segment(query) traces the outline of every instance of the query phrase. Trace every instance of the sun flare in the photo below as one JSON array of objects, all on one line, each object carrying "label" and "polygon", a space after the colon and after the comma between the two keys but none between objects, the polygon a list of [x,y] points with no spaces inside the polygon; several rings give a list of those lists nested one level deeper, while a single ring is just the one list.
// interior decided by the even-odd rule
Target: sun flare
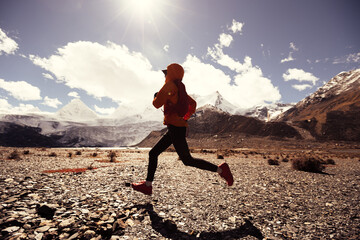
[{"label": "sun flare", "polygon": [[131,0],[130,5],[130,7],[133,13],[139,14],[143,14],[146,12],[151,12],[156,6],[156,0]]}]

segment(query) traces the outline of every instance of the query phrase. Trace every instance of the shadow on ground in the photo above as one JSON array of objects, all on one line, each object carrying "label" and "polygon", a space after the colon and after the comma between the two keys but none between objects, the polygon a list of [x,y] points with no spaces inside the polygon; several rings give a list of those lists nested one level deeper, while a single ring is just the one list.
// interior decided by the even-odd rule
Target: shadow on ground
[{"label": "shadow on ground", "polygon": [[195,232],[191,234],[178,230],[177,226],[174,222],[170,220],[166,220],[158,215],[155,211],[152,204],[148,203],[149,204],[139,205],[132,206],[138,209],[143,209],[149,214],[151,222],[152,228],[156,231],[160,233],[163,237],[171,239],[224,239],[239,239],[243,238],[247,236],[252,236],[258,239],[262,239],[264,238],[262,234],[259,229],[254,226],[249,220],[245,220],[244,224],[238,228],[229,230],[216,232]]}]

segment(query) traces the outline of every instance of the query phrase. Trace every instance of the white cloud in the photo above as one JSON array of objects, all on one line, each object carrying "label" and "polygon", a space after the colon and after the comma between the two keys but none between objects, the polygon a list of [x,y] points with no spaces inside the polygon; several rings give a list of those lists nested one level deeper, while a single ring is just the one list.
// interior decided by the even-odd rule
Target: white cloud
[{"label": "white cloud", "polygon": [[12,113],[19,113],[21,114],[28,113],[41,112],[39,108],[34,106],[30,104],[24,104],[20,103],[18,107],[13,107],[11,110]]},{"label": "white cloud", "polygon": [[319,79],[320,78],[315,77],[312,73],[306,72],[305,71],[301,69],[294,68],[292,69],[288,69],[283,75],[283,79],[286,81],[295,80],[301,82],[312,82],[312,83],[314,86]]},{"label": "white cloud", "polygon": [[53,74],[58,81],[62,82],[71,88],[76,88],[85,90],[88,94],[94,96],[95,98],[108,97],[117,102],[121,102],[127,104],[133,104],[134,108],[142,107],[146,104],[151,104],[153,93],[163,86],[163,74],[159,71],[154,71],[149,61],[141,53],[135,52],[131,52],[126,46],[122,46],[109,42],[105,45],[84,41],[69,43],[65,46],[57,50],[57,53],[47,58],[41,58],[37,56],[29,56],[33,63],[43,68]]},{"label": "white cloud", "polygon": [[10,95],[19,100],[25,101],[36,100],[41,100],[42,98],[40,95],[40,89],[24,81],[13,82],[9,81],[8,82],[2,79],[0,79],[0,87],[9,92]]},{"label": "white cloud", "polygon": [[290,41],[290,49],[292,49],[294,51],[299,51],[299,50],[292,41],[291,43]]},{"label": "white cloud", "polygon": [[296,60],[293,56],[293,54],[295,51],[299,51],[299,50],[292,41],[291,43],[290,41],[290,45],[289,48],[293,51],[290,51],[288,57],[283,59],[280,61],[281,63],[288,62]]},{"label": "white cloud", "polygon": [[0,112],[2,113],[21,114],[28,113],[41,112],[40,109],[30,104],[19,104],[19,106],[15,107],[8,103],[6,99],[0,99]]},{"label": "white cloud", "polygon": [[169,50],[170,45],[169,47],[169,45],[165,45],[163,48],[165,52],[168,52]]},{"label": "white cloud", "polygon": [[94,108],[96,112],[104,115],[110,115],[115,112],[116,108],[112,107],[110,108],[103,108],[99,107],[96,105],[94,105]]},{"label": "white cloud", "polygon": [[295,84],[291,86],[293,87],[293,88],[299,91],[302,91],[308,88],[312,88],[312,85],[306,84]]},{"label": "white cloud", "polygon": [[54,79],[53,76],[48,73],[42,73],[42,74],[44,78],[53,80]]},{"label": "white cloud", "polygon": [[0,54],[1,56],[3,52],[6,54],[14,54],[15,52],[18,48],[18,44],[12,39],[8,37],[4,31],[0,28]]},{"label": "white cloud", "polygon": [[235,60],[228,55],[223,53],[223,51],[221,45],[217,44],[215,44],[215,46],[211,48],[212,47],[208,47],[208,54],[214,61],[223,66],[230,68],[230,69],[239,73],[246,70],[247,69],[252,66],[251,62],[251,58],[247,56],[244,58],[244,62],[243,64]]},{"label": "white cloud", "polygon": [[346,64],[353,63],[360,63],[360,51],[359,53],[355,53],[349,54],[345,56],[337,58],[336,57],[333,61],[333,64],[341,64],[348,63]]},{"label": "white cloud", "polygon": [[45,96],[44,101],[42,104],[53,108],[58,108],[58,105],[62,105],[62,101],[61,103],[57,98],[50,98],[47,96]]},{"label": "white cloud", "polygon": [[71,92],[70,93],[69,91],[68,96],[75,98],[78,98],[79,100],[80,97],[78,93],[73,91]]},{"label": "white cloud", "polygon": [[233,37],[232,36],[228,34],[223,33],[221,34],[220,34],[219,38],[220,46],[227,47],[229,47],[232,41],[233,41]]},{"label": "white cloud", "polygon": [[[219,42],[212,47],[208,47],[208,51],[207,56],[220,65],[228,68],[234,72],[235,76],[233,82],[229,76],[224,74],[221,70],[217,69],[211,65],[202,63],[195,57],[189,55],[186,60],[187,72],[186,70],[188,76],[190,68],[190,77],[192,80],[188,83],[193,86],[197,91],[201,91],[203,95],[212,93],[218,91],[228,100],[241,108],[247,108],[267,102],[275,102],[280,100],[281,96],[277,87],[274,87],[270,79],[264,77],[261,70],[258,66],[253,66],[251,57],[245,56],[243,63],[222,52],[224,47],[229,47],[234,38],[229,34],[222,33],[219,38]],[[233,24],[234,29],[233,32],[241,31],[243,24],[237,23],[234,19]],[[205,74],[207,76],[201,76]],[[230,84],[231,82],[236,84]],[[196,84],[192,82],[197,82]]]},{"label": "white cloud", "polygon": [[270,80],[262,76],[262,73],[260,69],[252,66],[235,76],[234,80],[235,84],[230,85],[231,77],[227,75],[222,71],[209,64],[203,63],[196,56],[188,55],[184,64],[185,72],[184,83],[186,84],[188,93],[203,95],[207,95],[219,91],[222,96],[233,104],[238,106],[241,108],[248,108],[258,104],[261,104],[267,101],[273,102],[278,101],[281,97],[278,89],[272,85]]},{"label": "white cloud", "polygon": [[[48,71],[54,78],[72,88],[83,89],[89,94],[97,98],[108,97],[114,101],[126,105],[131,105],[135,109],[151,105],[153,93],[159,90],[164,82],[163,73],[153,70],[149,60],[140,53],[131,51],[125,46],[109,42],[105,45],[91,42],[80,41],[71,43],[58,49],[56,53],[46,59],[38,56],[29,56],[33,63]],[[234,104],[244,108],[263,103],[267,101],[274,102],[281,98],[278,88],[273,86],[270,79],[264,77],[260,68],[252,65],[252,60],[248,55],[240,62],[223,53],[222,48],[231,45],[232,35],[224,34],[219,43],[208,49],[208,55],[217,63],[234,71],[235,77],[232,78],[210,64],[203,63],[200,59],[192,55],[188,55],[183,65],[185,69],[184,81],[189,92],[199,95],[207,95],[218,91]],[[98,113],[109,113],[112,109],[103,109],[96,106]],[[233,21],[234,29],[233,33],[241,30],[240,25]],[[79,96],[72,92],[73,97]]]},{"label": "white cloud", "polygon": [[0,112],[8,112],[9,109],[11,109],[12,105],[8,103],[9,102],[5,99],[0,99]]},{"label": "white cloud", "polygon": [[228,29],[230,30],[234,33],[240,32],[240,34],[244,25],[244,23],[238,22],[237,21],[233,19],[231,27]]},{"label": "white cloud", "polygon": [[281,63],[293,61],[295,60],[292,56],[292,52],[290,52],[287,58],[281,60]]}]

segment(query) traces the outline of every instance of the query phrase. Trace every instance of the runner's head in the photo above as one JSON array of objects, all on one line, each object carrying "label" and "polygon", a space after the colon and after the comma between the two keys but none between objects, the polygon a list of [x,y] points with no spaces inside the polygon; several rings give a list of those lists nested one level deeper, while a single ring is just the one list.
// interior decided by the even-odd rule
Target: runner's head
[{"label": "runner's head", "polygon": [[182,66],[176,63],[171,63],[173,64],[168,65],[166,70],[162,70],[166,77],[166,81],[181,80],[183,80],[182,79],[184,75],[184,70]]}]

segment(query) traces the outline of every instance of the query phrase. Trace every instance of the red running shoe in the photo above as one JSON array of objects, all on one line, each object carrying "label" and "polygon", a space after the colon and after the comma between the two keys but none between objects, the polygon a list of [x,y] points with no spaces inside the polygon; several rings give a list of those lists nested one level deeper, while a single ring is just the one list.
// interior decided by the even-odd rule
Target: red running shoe
[{"label": "red running shoe", "polygon": [[218,167],[222,169],[222,174],[221,172],[220,176],[225,179],[228,185],[228,186],[232,186],[233,184],[233,176],[227,163],[226,164],[225,162],[218,166]]},{"label": "red running shoe", "polygon": [[152,186],[146,186],[146,181],[141,181],[143,182],[136,183],[132,183],[131,185],[133,189],[147,195],[151,195],[152,193]]}]

